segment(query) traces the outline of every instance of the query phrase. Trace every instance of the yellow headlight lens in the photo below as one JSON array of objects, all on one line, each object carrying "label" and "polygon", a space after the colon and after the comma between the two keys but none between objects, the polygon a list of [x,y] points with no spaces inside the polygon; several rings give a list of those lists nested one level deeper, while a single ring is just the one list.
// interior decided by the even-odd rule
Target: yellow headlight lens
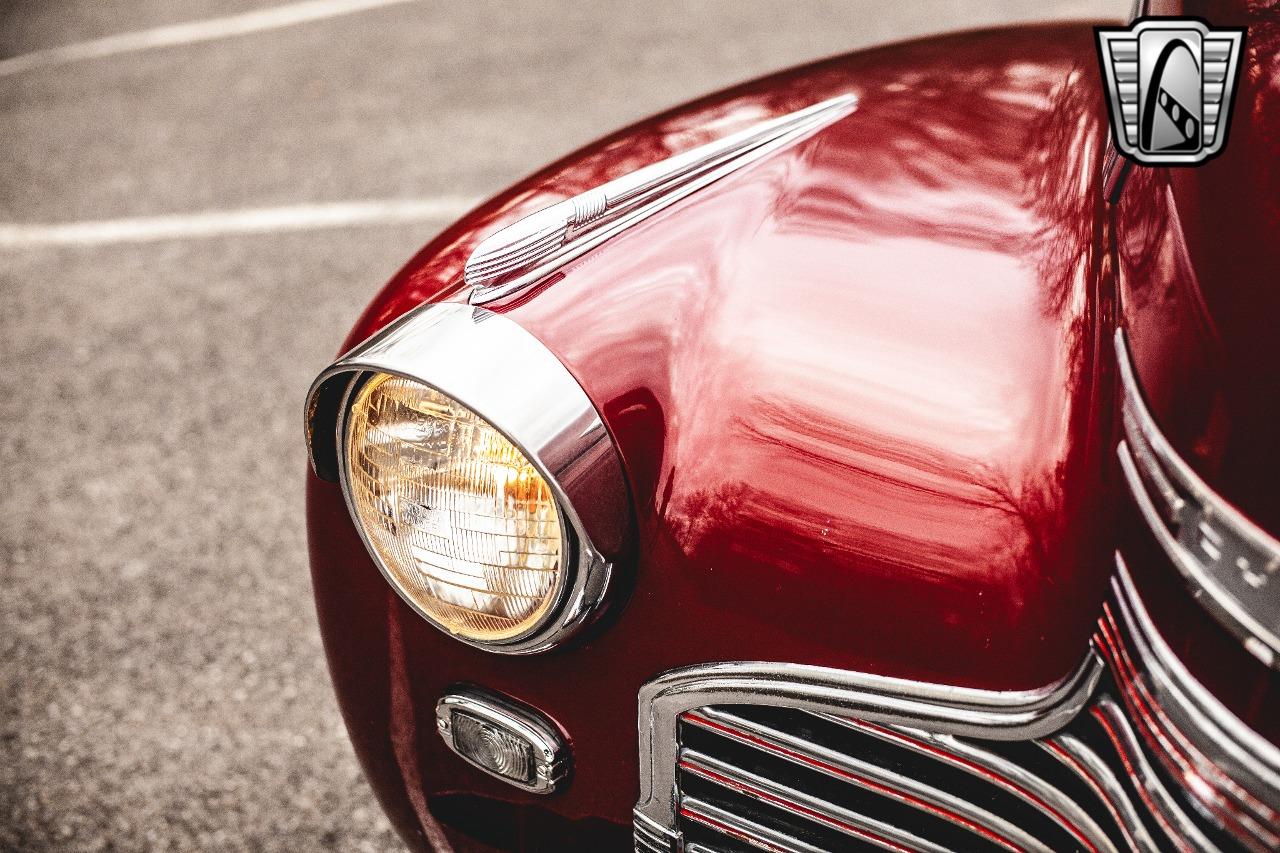
[{"label": "yellow headlight lens", "polygon": [[554,602],[565,556],[560,513],[547,482],[518,448],[481,417],[453,399],[417,382],[385,374],[375,374],[358,392],[346,426],[346,474],[354,511],[367,539],[400,591],[430,618],[452,633],[476,641],[499,642],[521,636],[540,622]]}]

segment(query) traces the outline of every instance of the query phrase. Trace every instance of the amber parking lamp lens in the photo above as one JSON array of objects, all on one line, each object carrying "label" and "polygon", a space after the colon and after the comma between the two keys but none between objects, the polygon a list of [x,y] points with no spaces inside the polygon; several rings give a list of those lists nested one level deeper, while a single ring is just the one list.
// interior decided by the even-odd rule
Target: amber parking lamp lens
[{"label": "amber parking lamp lens", "polygon": [[559,591],[565,549],[560,514],[549,485],[519,449],[479,415],[444,394],[412,380],[377,373],[359,390],[347,421],[345,438],[347,483],[354,514],[383,569],[402,596],[443,629],[471,641],[499,643],[526,635],[545,618]]}]

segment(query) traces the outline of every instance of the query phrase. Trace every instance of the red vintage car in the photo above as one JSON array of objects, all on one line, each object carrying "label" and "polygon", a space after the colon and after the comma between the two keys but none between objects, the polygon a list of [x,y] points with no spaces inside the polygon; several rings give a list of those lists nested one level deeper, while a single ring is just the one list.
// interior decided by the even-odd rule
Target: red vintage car
[{"label": "red vintage car", "polygon": [[1218,26],[1248,27],[1229,146],[1195,169],[1138,165],[1116,155],[1093,29],[1076,23],[966,32],[850,54],[740,85],[657,116],[585,147],[489,200],[431,242],[376,296],[307,400],[309,541],[317,606],[336,692],[362,767],[404,840],[414,849],[711,851],[1280,850],[1280,358],[1280,9],[1260,0],[1151,3],[1147,15],[1195,14]]}]

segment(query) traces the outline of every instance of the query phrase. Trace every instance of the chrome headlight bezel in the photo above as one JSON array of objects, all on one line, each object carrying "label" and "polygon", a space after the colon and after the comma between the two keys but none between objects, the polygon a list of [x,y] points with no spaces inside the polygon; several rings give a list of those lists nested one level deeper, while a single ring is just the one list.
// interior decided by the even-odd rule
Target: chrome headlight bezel
[{"label": "chrome headlight bezel", "polygon": [[[308,451],[318,477],[340,484],[353,523],[375,565],[402,599],[429,623],[461,642],[496,653],[527,654],[544,651],[564,642],[592,621],[607,601],[615,565],[630,536],[631,506],[620,458],[597,410],[576,380],[553,353],[515,322],[491,311],[457,303],[435,303],[413,310],[342,357],[317,377],[308,396],[306,414]],[[378,372],[398,376],[440,392],[479,415],[518,448],[549,485],[562,521],[562,569],[552,604],[540,620],[518,636],[500,641],[477,640],[453,633],[426,613],[401,587],[374,547],[356,512],[346,474],[346,429],[352,403],[360,387]]]}]

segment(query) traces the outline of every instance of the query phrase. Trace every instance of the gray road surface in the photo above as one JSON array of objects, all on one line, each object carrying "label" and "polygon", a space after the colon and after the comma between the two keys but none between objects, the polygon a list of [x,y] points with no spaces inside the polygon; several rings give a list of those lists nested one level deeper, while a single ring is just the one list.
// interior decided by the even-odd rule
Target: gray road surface
[{"label": "gray road surface", "polygon": [[[328,360],[367,297],[444,222],[122,244],[0,248],[0,850],[374,850],[399,846],[360,776],[331,696],[310,601],[302,512],[301,401],[310,378]],[[58,223],[365,199],[483,197],[561,153],[630,120],[717,87],[804,60],[916,34],[1028,18],[1120,16],[1124,0],[969,2],[746,2],[691,3],[412,3],[250,35],[46,67],[0,78],[0,223]],[[0,3],[0,58],[154,26],[243,12],[267,5],[256,0],[9,0]]]}]

